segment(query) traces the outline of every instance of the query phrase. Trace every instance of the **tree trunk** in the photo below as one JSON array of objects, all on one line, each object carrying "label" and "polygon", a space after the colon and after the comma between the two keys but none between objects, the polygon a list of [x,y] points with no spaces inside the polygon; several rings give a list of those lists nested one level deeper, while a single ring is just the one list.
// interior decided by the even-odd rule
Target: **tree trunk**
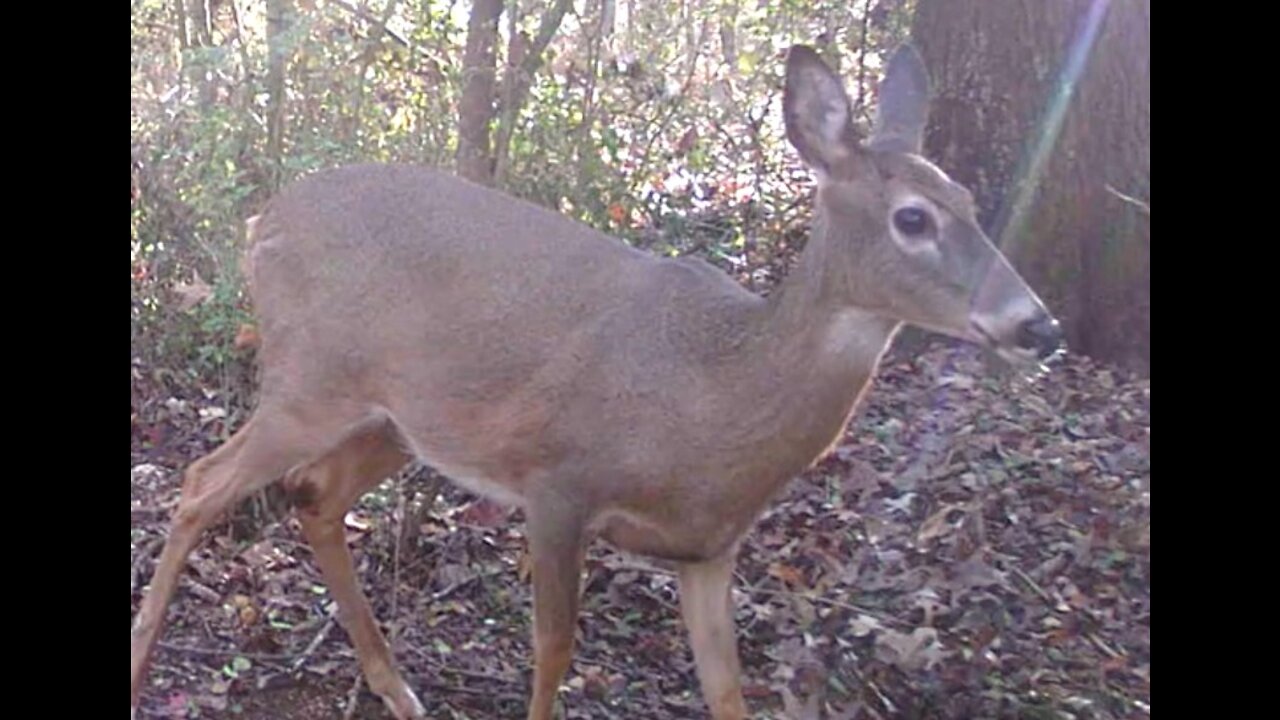
[{"label": "tree trunk", "polygon": [[198,94],[202,108],[208,108],[215,102],[216,90],[213,74],[211,70],[209,52],[213,45],[212,36],[212,17],[208,0],[188,0],[185,5],[179,2],[179,10],[182,14],[180,22],[184,50],[196,50],[196,52],[184,54],[185,70],[189,73],[191,82]]},{"label": "tree trunk", "polygon": [[459,174],[473,181],[488,185],[493,183],[494,160],[491,151],[490,128],[495,112],[496,42],[499,22],[503,7],[503,0],[475,0],[469,20],[467,40],[463,60],[463,89],[459,104],[459,128],[456,160]]},{"label": "tree trunk", "polygon": [[615,31],[616,21],[616,0],[602,0],[601,15],[601,26],[603,37],[612,37]]},{"label": "tree trunk", "polygon": [[571,0],[554,0],[553,4],[545,11],[536,37],[530,42],[525,43],[519,39],[524,36],[513,33],[507,68],[502,83],[501,113],[495,145],[495,176],[498,184],[505,182],[509,166],[509,156],[510,144],[519,113],[525,102],[534,77],[541,66],[545,51],[557,32],[571,4]]},{"label": "tree trunk", "polygon": [[187,15],[183,0],[174,0],[173,6],[173,10],[175,17],[175,23],[180,44],[180,49],[185,52],[190,46],[187,24]]},{"label": "tree trunk", "polygon": [[380,15],[376,19],[369,30],[369,34],[360,53],[361,58],[356,81],[355,97],[347,131],[348,139],[353,145],[358,145],[360,138],[360,131],[363,120],[363,110],[366,91],[366,76],[382,48],[382,40],[387,30],[387,26],[395,12],[399,0],[387,0]]},{"label": "tree trunk", "polygon": [[686,75],[692,76],[695,71],[700,48],[697,40],[694,4],[695,0],[683,0],[681,7],[682,16],[685,29],[685,48],[686,66],[685,71]]},{"label": "tree trunk", "polygon": [[926,153],[960,182],[974,190],[980,207],[979,219],[1063,322],[1071,349],[1150,373],[1150,215],[1139,206],[1116,195],[1150,202],[1150,0],[936,0],[919,4],[911,32],[934,77],[934,108],[926,141]]},{"label": "tree trunk", "polygon": [[737,0],[722,0],[720,8],[720,24],[719,28],[723,60],[731,77],[737,77],[738,71],[737,21],[739,9]]},{"label": "tree trunk", "polygon": [[189,4],[189,14],[194,32],[193,37],[198,45],[202,47],[212,47],[212,15],[209,0],[191,0]]},{"label": "tree trunk", "polygon": [[267,84],[269,96],[267,154],[271,164],[274,184],[279,182],[285,130],[286,88],[286,73],[289,50],[286,36],[292,23],[292,8],[289,0],[267,0],[267,27],[268,61]]}]

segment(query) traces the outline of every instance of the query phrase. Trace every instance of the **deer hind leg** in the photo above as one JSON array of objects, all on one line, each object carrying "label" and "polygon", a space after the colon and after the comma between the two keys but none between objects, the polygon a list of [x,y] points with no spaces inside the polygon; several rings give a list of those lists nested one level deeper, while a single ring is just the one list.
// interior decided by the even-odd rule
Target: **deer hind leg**
[{"label": "deer hind leg", "polygon": [[682,614],[689,634],[703,696],[714,720],[742,720],[748,716],[742,693],[740,667],[734,623],[731,591],[735,556],[730,552],[725,557],[711,561],[684,565],[679,571],[679,586]]},{"label": "deer hind leg", "polygon": [[340,623],[351,638],[370,689],[381,697],[397,720],[416,720],[424,717],[424,708],[399,671],[367,598],[360,586],[344,534],[343,518],[353,503],[366,491],[404,466],[409,459],[402,449],[394,430],[386,420],[372,420],[354,428],[335,446],[318,458],[291,471],[285,481],[286,488],[293,494],[304,534],[312,549],[325,581],[337,603]]},{"label": "deer hind leg", "polygon": [[312,441],[316,434],[285,413],[260,410],[221,447],[192,464],[185,473],[179,503],[172,519],[169,534],[156,566],[150,585],[131,630],[131,715],[136,712],[142,685],[152,652],[163,628],[166,611],[174,593],[179,576],[188,556],[205,530],[238,501],[281,478],[288,469],[315,451]]},{"label": "deer hind leg", "polygon": [[571,664],[580,596],[580,577],[585,551],[584,525],[574,515],[569,501],[561,499],[553,502],[531,503],[526,509],[528,517],[527,530],[532,566],[535,661],[532,696],[527,715],[528,720],[551,720],[559,687]]}]

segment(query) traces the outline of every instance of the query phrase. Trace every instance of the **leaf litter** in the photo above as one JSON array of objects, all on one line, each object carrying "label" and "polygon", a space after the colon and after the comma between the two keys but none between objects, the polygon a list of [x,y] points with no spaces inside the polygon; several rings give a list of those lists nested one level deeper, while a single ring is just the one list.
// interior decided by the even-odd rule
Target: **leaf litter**
[{"label": "leaf litter", "polygon": [[[861,411],[834,452],[790,485],[743,543],[734,597],[747,700],[758,718],[1047,718],[1101,720],[1150,716],[1150,383],[1080,357],[1068,357],[1048,375],[1030,380],[994,376],[975,349],[939,344],[911,358],[889,355]],[[142,718],[389,718],[379,701],[358,683],[358,664],[295,521],[260,499],[208,534],[192,555],[146,688]],[[522,717],[531,676],[530,595],[520,518],[447,484],[405,483],[401,477],[363,499],[345,522],[357,569],[405,673],[434,719]],[[577,649],[562,694],[566,718],[706,718],[669,570],[596,542],[588,555]],[[131,617],[154,567],[184,465],[217,445],[226,429],[217,396],[152,402],[131,433]],[[396,495],[413,493],[411,518],[396,516]]]}]

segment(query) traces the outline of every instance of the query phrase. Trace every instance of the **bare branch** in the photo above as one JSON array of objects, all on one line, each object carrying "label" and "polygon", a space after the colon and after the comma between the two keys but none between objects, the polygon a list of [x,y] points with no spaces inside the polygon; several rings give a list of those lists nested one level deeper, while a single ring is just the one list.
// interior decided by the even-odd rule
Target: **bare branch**
[{"label": "bare branch", "polygon": [[1138,208],[1140,212],[1149,217],[1151,213],[1150,204],[1137,198],[1122,193],[1109,184],[1105,184],[1105,188],[1108,192],[1122,201],[1132,205]]},{"label": "bare branch", "polygon": [[572,5],[571,0],[555,0],[554,4],[546,10],[541,20],[537,34],[529,44],[520,59],[509,56],[500,94],[501,108],[495,142],[495,178],[498,185],[504,183],[509,164],[508,152],[518,114],[532,84],[533,78],[543,62],[543,55],[559,28],[567,12]]}]

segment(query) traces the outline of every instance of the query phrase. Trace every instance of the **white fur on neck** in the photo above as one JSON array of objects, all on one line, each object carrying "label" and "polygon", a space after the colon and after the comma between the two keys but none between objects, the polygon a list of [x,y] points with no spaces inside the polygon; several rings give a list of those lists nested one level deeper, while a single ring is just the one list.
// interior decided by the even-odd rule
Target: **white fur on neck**
[{"label": "white fur on neck", "polygon": [[847,308],[837,312],[827,326],[823,340],[822,350],[829,356],[837,357],[850,361],[876,363],[888,345],[896,323],[883,317],[862,309],[854,308]]}]

